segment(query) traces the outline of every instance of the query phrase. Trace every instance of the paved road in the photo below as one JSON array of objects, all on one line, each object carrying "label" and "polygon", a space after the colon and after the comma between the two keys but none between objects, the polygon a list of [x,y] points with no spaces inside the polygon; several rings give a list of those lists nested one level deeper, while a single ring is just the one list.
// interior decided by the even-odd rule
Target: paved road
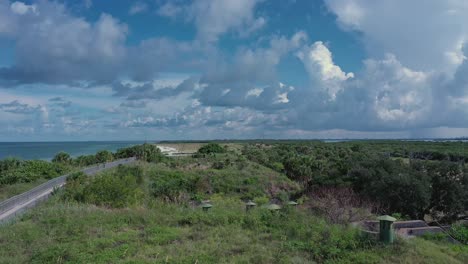
[{"label": "paved road", "polygon": [[[41,201],[46,200],[56,188],[61,188],[66,182],[67,175],[63,175],[40,185],[26,192],[10,198],[4,201],[0,202],[0,223],[3,223],[13,219],[16,216],[22,213],[26,210],[35,206]],[[92,175],[104,170],[115,167],[122,164],[127,164],[135,162],[136,158],[130,158],[126,159],[116,160],[116,161],[98,165],[81,170],[88,175]]]}]

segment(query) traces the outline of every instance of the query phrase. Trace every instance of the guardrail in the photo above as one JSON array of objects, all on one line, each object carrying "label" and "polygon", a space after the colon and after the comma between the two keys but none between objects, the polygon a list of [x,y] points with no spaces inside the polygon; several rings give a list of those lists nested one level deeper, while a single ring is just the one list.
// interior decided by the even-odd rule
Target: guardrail
[{"label": "guardrail", "polygon": [[[4,201],[0,202],[0,223],[7,220],[28,208],[30,208],[37,204],[37,202],[41,201],[47,198],[54,188],[60,188],[66,183],[67,177],[72,174],[67,174],[50,180],[30,190],[18,195],[12,197]],[[91,175],[95,174],[106,169],[112,168],[117,166],[134,162],[137,158],[133,157],[132,158],[120,159],[115,161],[97,165],[83,169],[80,171],[86,174]],[[20,207],[15,212],[11,212],[6,216],[2,215],[14,209],[16,207]],[[28,203],[35,199],[37,199],[33,203],[29,204]],[[27,204],[27,206],[20,206]],[[36,198],[41,197],[38,199]]]}]

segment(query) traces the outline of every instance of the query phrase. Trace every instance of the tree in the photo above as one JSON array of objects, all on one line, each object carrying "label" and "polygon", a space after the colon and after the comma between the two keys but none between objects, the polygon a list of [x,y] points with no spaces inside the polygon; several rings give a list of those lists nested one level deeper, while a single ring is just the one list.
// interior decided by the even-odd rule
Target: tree
[{"label": "tree", "polygon": [[450,222],[457,219],[457,215],[464,212],[467,206],[468,194],[468,173],[464,171],[463,166],[457,163],[449,162],[440,162],[433,165],[434,166],[427,170],[432,177],[432,186],[431,209],[433,216],[441,216],[442,220]]},{"label": "tree", "polygon": [[283,163],[285,172],[288,178],[289,178],[300,183],[307,188],[310,183],[312,182],[314,173],[318,172],[320,167],[318,163],[315,159],[310,156],[294,156],[296,157],[291,157],[287,159]]},{"label": "tree", "polygon": [[431,178],[426,175],[423,171],[416,170],[398,161],[383,158],[374,160],[372,164],[368,161],[361,164],[350,170],[349,175],[353,182],[354,190],[368,198],[376,200],[389,209],[388,213],[400,213],[415,218],[422,219],[430,204],[431,194]]},{"label": "tree", "polygon": [[72,159],[71,157],[68,153],[64,152],[60,152],[56,154],[52,160],[52,162],[57,163],[67,164],[71,163]]},{"label": "tree", "polygon": [[360,221],[370,217],[372,212],[374,212],[379,208],[379,204],[377,202],[365,199],[356,193],[349,187],[320,187],[313,189],[308,195],[310,199],[306,202],[306,206],[325,217],[329,222],[342,224],[346,224],[357,221]]},{"label": "tree", "polygon": [[96,160],[98,163],[102,163],[112,161],[113,159],[113,154],[110,152],[106,150],[102,150],[102,151],[97,152],[95,156],[96,156]]},{"label": "tree", "polygon": [[201,147],[198,151],[199,154],[210,154],[221,153],[225,153],[226,151],[227,150],[220,145],[216,143],[210,143],[206,145]]},{"label": "tree", "polygon": [[116,158],[123,158],[136,157],[140,160],[146,161],[149,162],[159,162],[163,160],[164,156],[158,147],[153,144],[144,143],[146,144],[133,146],[127,148],[119,149],[116,154],[115,153]]},{"label": "tree", "polygon": [[21,160],[16,158],[10,157],[9,157],[2,160],[0,160],[0,175],[1,173],[9,170],[13,170],[19,168],[24,162]]},{"label": "tree", "polygon": [[73,163],[77,166],[87,166],[92,165],[98,163],[95,155],[81,155],[74,159]]}]

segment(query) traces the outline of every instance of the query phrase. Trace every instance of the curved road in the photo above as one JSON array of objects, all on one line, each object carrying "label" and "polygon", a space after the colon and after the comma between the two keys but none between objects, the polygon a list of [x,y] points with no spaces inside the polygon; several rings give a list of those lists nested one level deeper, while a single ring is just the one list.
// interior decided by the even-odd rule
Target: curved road
[{"label": "curved road", "polygon": [[[35,206],[41,201],[46,200],[55,189],[60,188],[66,183],[66,180],[69,175],[63,175],[42,184],[26,192],[15,196],[1,202],[0,203],[0,223],[4,223],[14,219],[14,217],[22,213],[27,209]],[[92,175],[107,169],[115,167],[119,165],[127,164],[135,162],[136,158],[132,158],[122,159],[86,168],[81,171],[88,175]]]}]

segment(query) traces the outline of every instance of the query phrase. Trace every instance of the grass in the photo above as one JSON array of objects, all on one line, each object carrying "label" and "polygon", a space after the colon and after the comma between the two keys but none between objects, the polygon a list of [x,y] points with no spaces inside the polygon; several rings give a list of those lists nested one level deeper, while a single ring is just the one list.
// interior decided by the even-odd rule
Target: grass
[{"label": "grass", "polygon": [[420,239],[399,242],[393,246],[386,247],[361,240],[355,230],[340,225],[331,225],[301,209],[292,210],[277,214],[258,208],[250,213],[245,212],[242,204],[238,200],[216,195],[212,200],[214,206],[212,210],[206,213],[196,206],[183,206],[154,201],[150,206],[120,209],[111,209],[76,203],[64,203],[57,197],[22,217],[21,221],[0,228],[0,263],[317,263],[466,263],[468,252],[466,247],[446,245]]},{"label": "grass", "polygon": [[[231,200],[220,203],[221,199],[216,201],[216,206],[211,212],[205,213],[198,208],[176,207],[165,204],[156,205],[151,209],[138,208],[119,210],[107,210],[100,208],[75,204],[58,204],[54,201],[24,217],[22,221],[9,228],[2,228],[1,251],[1,262],[6,263],[62,263],[68,261],[78,263],[112,263],[137,261],[144,263],[188,263],[230,263],[234,262],[255,263],[271,263],[277,260],[281,263],[289,263],[294,260],[304,263],[310,262],[307,250],[296,250],[301,247],[309,247],[298,242],[284,240],[287,236],[300,238],[288,225],[283,216],[262,211],[247,215],[240,206],[234,206]],[[311,219],[304,229],[321,237],[323,223],[319,220]],[[270,224],[259,222],[263,214],[268,214]],[[278,227],[283,226],[289,232],[281,232]],[[13,241],[17,243],[7,243]]]},{"label": "grass", "polygon": [[408,241],[401,245],[405,247],[404,250],[395,252],[395,254],[388,254],[380,261],[383,263],[409,263],[413,264],[436,263],[467,263],[468,257],[468,246],[448,244],[443,242],[438,242],[428,241],[420,238],[416,238]]},{"label": "grass", "polygon": [[19,183],[8,185],[4,185],[0,186],[0,201],[2,201],[27,191],[49,180],[42,178],[40,178],[35,181],[26,183]]},{"label": "grass", "polygon": [[[138,196],[138,201],[123,208],[115,208],[63,199],[64,194],[74,189],[61,190],[47,202],[28,212],[17,221],[0,227],[0,263],[465,263],[468,258],[468,247],[418,239],[399,242],[391,246],[385,246],[361,236],[357,229],[343,225],[330,224],[304,207],[286,207],[275,214],[259,205],[248,213],[245,209],[244,201],[249,198],[259,201],[287,201],[288,195],[297,191],[297,185],[282,174],[229,153],[197,159],[188,157],[174,159],[160,164],[138,163],[144,174],[139,188],[144,195]],[[98,178],[127,176],[136,169],[117,168],[101,173]],[[203,199],[210,199],[214,207],[207,212],[202,212],[199,201]],[[112,195],[118,195],[119,189],[102,186],[100,192],[112,191]],[[168,197],[175,196],[181,199],[165,199],[160,193],[167,193]]]},{"label": "grass", "polygon": [[63,175],[79,171],[88,167],[94,166],[92,165],[87,166],[76,166],[67,168],[67,170],[50,178],[47,173],[45,178],[44,175],[39,176],[35,178],[29,182],[22,182],[10,184],[0,184],[0,201],[8,199],[14,196],[30,190],[37,186],[38,186],[54,178],[59,177]]},{"label": "grass", "polygon": [[410,165],[410,160],[409,158],[393,157],[390,159],[398,161],[399,160],[404,164],[408,165],[409,163]]},{"label": "grass", "polygon": [[[11,184],[0,185],[0,201],[2,201],[10,198],[14,196],[30,190],[37,186],[38,186],[50,180],[51,179],[42,178],[38,178],[30,182],[17,183]],[[72,169],[72,171],[78,171],[85,168],[86,167],[77,167]],[[57,177],[61,176],[63,175],[59,175]]]}]

